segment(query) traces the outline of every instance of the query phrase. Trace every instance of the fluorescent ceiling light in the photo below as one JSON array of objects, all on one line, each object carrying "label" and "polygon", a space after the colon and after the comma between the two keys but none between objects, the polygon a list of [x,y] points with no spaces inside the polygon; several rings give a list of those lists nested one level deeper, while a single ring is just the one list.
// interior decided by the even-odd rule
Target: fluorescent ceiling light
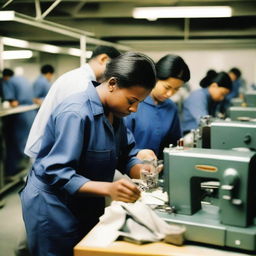
[{"label": "fluorescent ceiling light", "polygon": [[28,48],[29,43],[28,42],[24,40],[16,39],[5,37],[3,37],[2,40],[3,40],[3,44],[10,46],[24,48]]},{"label": "fluorescent ceiling light", "polygon": [[231,7],[227,6],[195,6],[187,7],[189,6],[183,7],[146,7],[134,8],[133,13],[133,17],[139,19],[145,18],[146,19],[151,20],[155,20],[159,18],[194,18],[217,17],[231,17],[232,15],[232,11]]},{"label": "fluorescent ceiling light", "polygon": [[7,21],[14,20],[15,16],[15,12],[13,11],[1,11],[0,14],[0,21]]},{"label": "fluorescent ceiling light", "polygon": [[[81,50],[76,48],[70,48],[68,51],[69,54],[71,55],[80,57],[81,55]],[[86,58],[91,58],[92,54],[92,51],[86,51]]]},{"label": "fluorescent ceiling light", "polygon": [[52,53],[60,53],[61,51],[60,47],[52,45],[45,44],[41,46],[42,50],[42,51]]},{"label": "fluorescent ceiling light", "polygon": [[29,50],[13,50],[11,51],[4,51],[2,52],[2,56],[4,60],[17,59],[24,59],[31,58],[33,56],[33,52]]}]

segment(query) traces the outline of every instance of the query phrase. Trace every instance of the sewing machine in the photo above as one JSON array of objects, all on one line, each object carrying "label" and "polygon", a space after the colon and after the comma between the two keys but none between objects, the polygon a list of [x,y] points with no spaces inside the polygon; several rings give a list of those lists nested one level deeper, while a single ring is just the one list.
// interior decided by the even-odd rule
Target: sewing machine
[{"label": "sewing machine", "polygon": [[256,117],[256,107],[230,107],[228,110],[228,116],[233,120],[238,121],[236,120],[243,121],[250,121],[250,119],[255,119]]},{"label": "sewing machine", "polygon": [[256,107],[256,92],[247,92],[244,94],[244,98],[246,105],[246,106],[251,107]]},{"label": "sewing machine", "polygon": [[251,150],[256,150],[256,122],[227,121],[221,120],[211,119],[207,119],[207,122],[201,122],[198,130],[194,132],[194,141],[193,143],[194,147],[201,148],[223,149],[242,148],[247,148]]},{"label": "sewing machine", "polygon": [[[256,195],[255,191],[256,179],[256,156],[255,152],[240,152],[232,150],[224,150],[176,147],[174,148],[164,148],[164,170],[165,188],[169,197],[169,204],[173,212],[157,212],[162,218],[168,222],[184,225],[187,230],[185,236],[186,240],[254,251],[256,250],[256,222],[255,218],[256,214]],[[218,193],[212,194],[212,190],[205,191],[201,186],[206,181],[219,181]],[[204,196],[212,197],[212,203],[209,199],[207,204],[202,203]]]},{"label": "sewing machine", "polygon": [[256,150],[256,122],[252,122],[230,121],[215,121],[210,124],[210,148],[215,149],[222,149],[243,148],[247,148],[251,150]]}]

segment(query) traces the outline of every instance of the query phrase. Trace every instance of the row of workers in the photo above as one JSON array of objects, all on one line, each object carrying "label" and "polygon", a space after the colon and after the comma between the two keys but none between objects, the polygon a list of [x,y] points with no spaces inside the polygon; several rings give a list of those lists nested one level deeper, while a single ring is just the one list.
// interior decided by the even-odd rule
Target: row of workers
[{"label": "row of workers", "polygon": [[[6,101],[10,103],[10,107],[15,107],[19,106],[32,105],[33,103],[40,104],[50,89],[51,83],[50,83],[55,69],[50,65],[44,65],[41,69],[41,74],[35,81],[32,86],[24,76],[15,76],[13,71],[10,69],[4,69],[2,73],[2,78],[0,84],[0,95],[2,102]],[[6,176],[9,178],[17,173],[26,167],[28,160],[24,154],[24,149],[30,129],[36,114],[36,111],[32,110],[32,111],[9,115],[2,117],[3,127],[3,135],[5,142],[5,162],[4,167]]]},{"label": "row of workers", "polygon": [[[140,159],[160,157],[162,148],[167,144],[175,144],[182,134],[176,105],[168,98],[173,94],[186,82],[190,79],[190,72],[188,66],[181,57],[173,55],[166,55],[155,64],[148,56],[140,53],[131,52],[120,54],[117,50],[110,47],[99,47],[95,51],[88,63],[81,67],[64,74],[54,83],[42,104],[33,124],[26,146],[25,153],[35,160],[28,177],[26,185],[21,193],[21,198],[24,218],[31,255],[71,255],[74,246],[98,221],[104,210],[104,196],[108,196],[115,200],[127,202],[135,202],[140,196],[140,191],[134,184],[124,179],[113,181],[114,174],[116,169],[133,178],[140,178],[140,172],[144,167]],[[232,83],[227,73],[221,72],[213,79],[208,87],[203,89],[206,93],[200,93],[201,98],[197,97],[197,101],[221,101],[231,91]],[[208,108],[208,103],[204,107]]]}]

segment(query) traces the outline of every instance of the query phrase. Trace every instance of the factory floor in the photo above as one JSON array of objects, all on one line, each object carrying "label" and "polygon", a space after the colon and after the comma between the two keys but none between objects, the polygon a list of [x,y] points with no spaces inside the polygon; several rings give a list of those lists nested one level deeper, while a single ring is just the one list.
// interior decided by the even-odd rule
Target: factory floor
[{"label": "factory floor", "polygon": [[23,228],[23,224],[20,201],[18,193],[24,184],[19,184],[14,187],[10,189],[4,194],[3,199],[5,203],[3,207],[0,210],[0,256],[15,256],[15,248],[17,247],[19,238],[21,236]]}]

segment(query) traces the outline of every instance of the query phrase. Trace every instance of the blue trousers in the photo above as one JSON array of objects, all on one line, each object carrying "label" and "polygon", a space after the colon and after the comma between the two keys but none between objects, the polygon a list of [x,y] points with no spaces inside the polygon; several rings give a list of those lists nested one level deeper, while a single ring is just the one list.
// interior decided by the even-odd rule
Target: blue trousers
[{"label": "blue trousers", "polygon": [[28,243],[30,251],[33,256],[73,256],[73,248],[90,230],[98,221],[104,210],[104,198],[96,198],[72,196],[68,195],[66,192],[55,189],[45,184],[36,177],[33,171],[30,172],[26,185],[20,194],[22,205],[23,218],[24,220],[28,239]]}]

